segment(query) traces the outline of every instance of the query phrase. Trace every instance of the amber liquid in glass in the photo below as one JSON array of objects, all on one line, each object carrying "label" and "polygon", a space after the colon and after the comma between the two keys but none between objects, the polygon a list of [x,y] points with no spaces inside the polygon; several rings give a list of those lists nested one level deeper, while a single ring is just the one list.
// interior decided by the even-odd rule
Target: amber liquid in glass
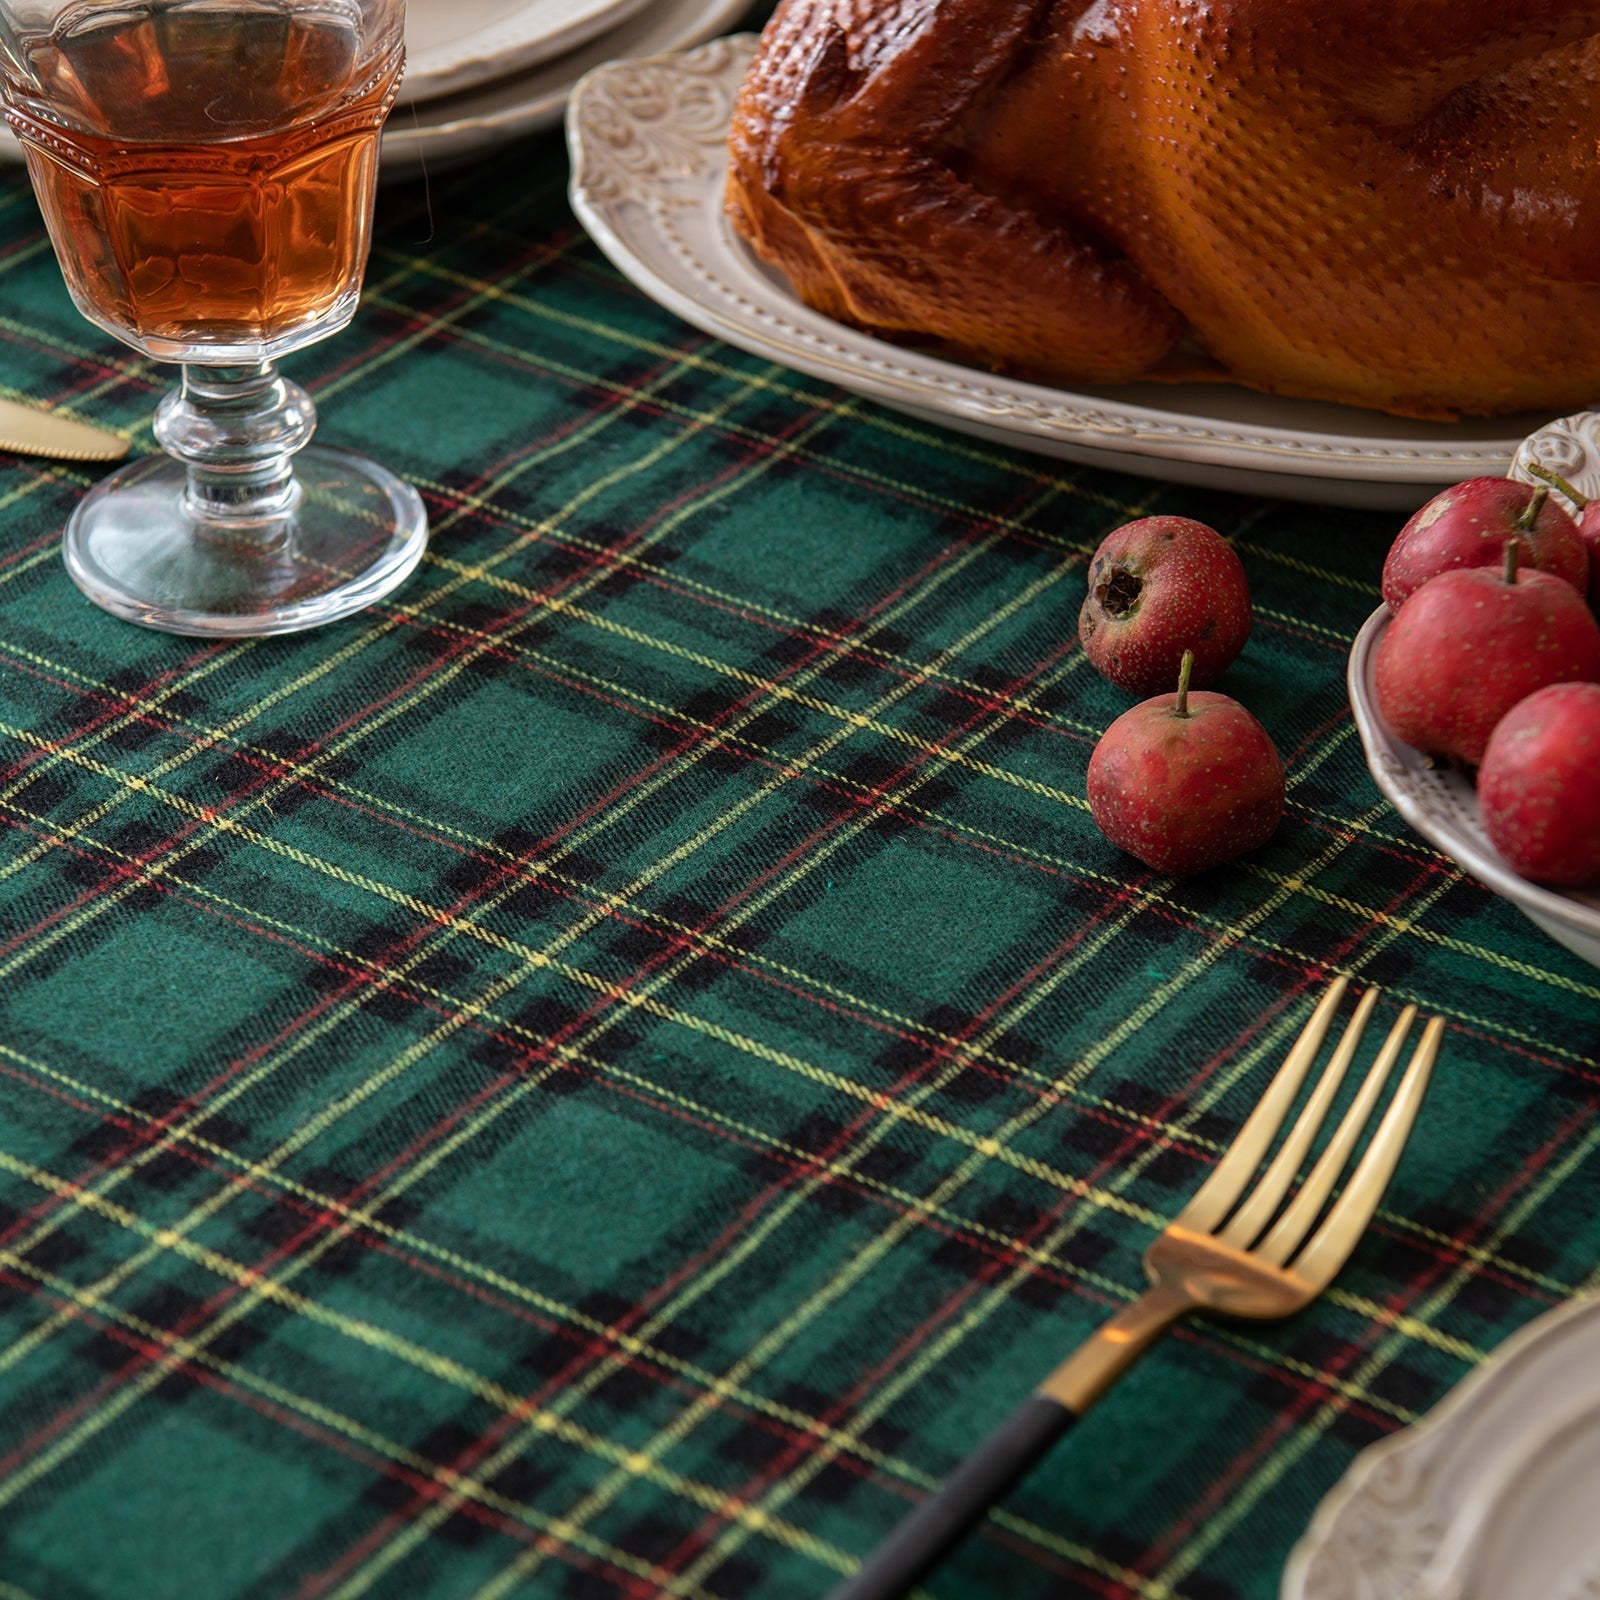
[{"label": "amber liquid in glass", "polygon": [[356,13],[331,0],[324,8],[296,10],[133,6],[75,8],[29,55],[43,94],[23,94],[11,83],[6,115],[25,148],[34,185],[70,290],[89,319],[163,360],[269,357],[342,325],[353,311],[367,252],[378,134],[397,88],[402,53],[362,66]]}]

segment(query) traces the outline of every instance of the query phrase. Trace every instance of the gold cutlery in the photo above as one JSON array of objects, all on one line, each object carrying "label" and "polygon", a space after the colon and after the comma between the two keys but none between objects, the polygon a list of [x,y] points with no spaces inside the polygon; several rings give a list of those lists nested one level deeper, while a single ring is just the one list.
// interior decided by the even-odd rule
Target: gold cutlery
[{"label": "gold cutlery", "polygon": [[119,436],[60,415],[10,400],[0,399],[0,450],[67,461],[113,461],[122,459],[128,452],[128,442]]},{"label": "gold cutlery", "polygon": [[1322,1155],[1292,1198],[1289,1191],[1334,1101],[1378,998],[1376,988],[1365,991],[1315,1089],[1269,1165],[1250,1187],[1298,1096],[1348,984],[1342,976],[1329,986],[1256,1108],[1199,1192],[1148,1248],[1144,1263],[1151,1287],[1112,1317],[1040,1384],[1021,1406],[870,1554],[855,1574],[834,1590],[831,1600],[898,1600],[943,1557],[1145,1350],[1178,1319],[1194,1310],[1258,1319],[1281,1318],[1303,1308],[1324,1290],[1348,1259],[1387,1187],[1416,1117],[1438,1051],[1444,1020],[1429,1020],[1386,1111],[1344,1189],[1329,1207],[1330,1196],[1369,1123],[1417,1013],[1414,1005],[1405,1007]]}]

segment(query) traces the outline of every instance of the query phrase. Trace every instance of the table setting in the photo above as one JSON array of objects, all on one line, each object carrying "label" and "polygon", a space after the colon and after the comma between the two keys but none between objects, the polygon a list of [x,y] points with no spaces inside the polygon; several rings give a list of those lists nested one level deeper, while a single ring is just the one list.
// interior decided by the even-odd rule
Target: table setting
[{"label": "table setting", "polygon": [[1193,7],[1157,0],[76,0],[0,0],[0,1470],[0,1600],[992,1600],[1583,1600],[1600,1584],[1600,548],[1600,348],[1591,349],[1600,11],[1580,3]]}]

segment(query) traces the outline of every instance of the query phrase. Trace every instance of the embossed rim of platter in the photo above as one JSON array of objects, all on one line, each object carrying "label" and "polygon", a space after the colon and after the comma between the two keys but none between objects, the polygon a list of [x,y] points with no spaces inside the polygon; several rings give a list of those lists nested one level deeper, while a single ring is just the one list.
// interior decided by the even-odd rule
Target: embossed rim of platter
[{"label": "embossed rim of platter", "polygon": [[[1449,1454],[1450,1436],[1467,1425],[1475,1409],[1487,1403],[1500,1388],[1515,1383],[1575,1326],[1583,1337],[1583,1325],[1600,1319],[1600,1298],[1589,1296],[1562,1305],[1534,1320],[1504,1342],[1484,1365],[1471,1373],[1424,1416],[1399,1433],[1364,1449],[1320,1503],[1304,1534],[1291,1551],[1280,1583],[1279,1600],[1422,1600],[1414,1585],[1423,1568],[1420,1563],[1410,1571],[1376,1571],[1354,1554],[1346,1561],[1337,1552],[1365,1534],[1364,1513],[1370,1513],[1384,1526],[1384,1511],[1372,1512],[1374,1502],[1383,1505],[1382,1474],[1415,1476],[1415,1496],[1442,1498],[1443,1486],[1431,1480]],[[1312,1581],[1313,1565],[1324,1557],[1324,1569],[1351,1581],[1336,1588]],[[1565,1418],[1562,1411],[1542,1422],[1529,1416],[1529,1436],[1552,1433]],[[1482,1477],[1492,1477],[1505,1461],[1500,1457],[1475,1464]],[[1450,1490],[1464,1503],[1474,1499],[1468,1491]],[[1434,1510],[1446,1514],[1464,1507],[1435,1505]]]},{"label": "embossed rim of platter", "polygon": [[[1020,446],[1036,439],[1239,470],[1321,479],[1440,485],[1466,476],[1504,472],[1521,437],[1461,440],[1368,436],[1264,425],[1249,427],[1012,380],[886,343],[815,313],[759,268],[723,222],[721,202],[726,166],[726,135],[735,96],[757,45],[756,36],[744,33],[684,53],[612,63],[585,76],[568,109],[572,204],[583,225],[617,267],[651,297],[700,329],[749,351],[888,403],[1003,430]],[[1304,402],[1274,401],[1291,418]]]}]

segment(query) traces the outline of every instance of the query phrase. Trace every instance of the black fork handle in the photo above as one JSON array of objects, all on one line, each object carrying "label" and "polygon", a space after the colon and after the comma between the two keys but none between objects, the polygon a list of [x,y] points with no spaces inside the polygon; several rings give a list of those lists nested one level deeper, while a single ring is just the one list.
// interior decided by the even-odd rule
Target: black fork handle
[{"label": "black fork handle", "polygon": [[939,1490],[911,1511],[867,1558],[855,1574],[834,1589],[828,1600],[899,1600],[962,1540],[995,1502],[1004,1496],[1050,1449],[1078,1417],[1074,1410],[1037,1392],[1024,1402],[947,1478]]}]

